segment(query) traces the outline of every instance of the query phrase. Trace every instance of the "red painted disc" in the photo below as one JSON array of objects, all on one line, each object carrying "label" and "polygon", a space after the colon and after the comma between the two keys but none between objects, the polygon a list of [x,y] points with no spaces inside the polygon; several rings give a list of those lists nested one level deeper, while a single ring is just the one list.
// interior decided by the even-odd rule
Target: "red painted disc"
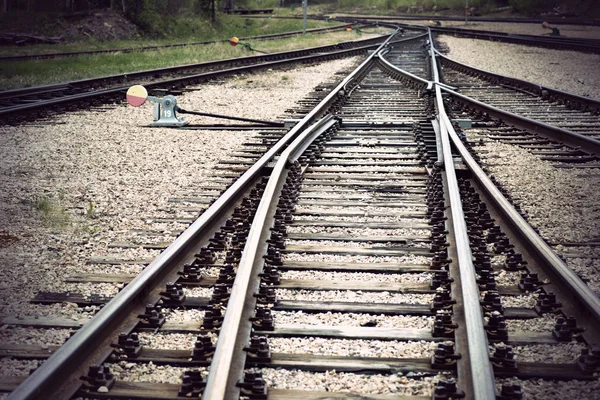
[{"label": "red painted disc", "polygon": [[126,96],[128,104],[135,107],[139,107],[145,103],[147,99],[148,95],[147,90],[141,85],[134,85],[128,89]]}]

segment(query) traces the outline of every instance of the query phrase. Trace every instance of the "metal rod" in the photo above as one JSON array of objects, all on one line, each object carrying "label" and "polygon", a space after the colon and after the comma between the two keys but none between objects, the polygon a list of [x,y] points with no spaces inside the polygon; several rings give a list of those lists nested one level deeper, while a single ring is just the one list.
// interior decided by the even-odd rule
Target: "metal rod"
[{"label": "metal rod", "polygon": [[280,122],[266,121],[247,118],[241,117],[228,116],[217,114],[200,112],[196,111],[191,111],[185,110],[179,107],[178,106],[177,111],[182,114],[187,114],[205,116],[209,117],[225,119],[256,123],[280,127],[284,126],[284,124]]}]

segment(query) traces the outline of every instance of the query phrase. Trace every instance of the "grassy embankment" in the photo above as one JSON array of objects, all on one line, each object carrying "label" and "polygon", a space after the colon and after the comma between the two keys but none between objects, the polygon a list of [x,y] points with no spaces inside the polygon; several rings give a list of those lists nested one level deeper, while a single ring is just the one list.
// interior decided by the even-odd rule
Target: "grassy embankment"
[{"label": "grassy embankment", "polygon": [[[241,46],[233,47],[226,43],[217,43],[209,45],[197,45],[144,52],[116,53],[30,61],[4,62],[0,70],[0,89],[8,89],[71,81],[88,78],[170,66],[189,64],[215,60],[240,57],[257,54]],[[81,51],[94,49],[139,47],[164,44],[227,39],[233,36],[245,37],[302,30],[302,20],[290,19],[273,19],[267,18],[253,19],[231,16],[219,16],[221,28],[204,28],[206,32],[196,33],[193,38],[161,40],[143,40],[101,43],[78,43],[57,48],[51,46],[37,46],[34,52],[39,52],[46,47],[51,47],[56,52],[71,51]],[[288,38],[272,40],[250,40],[251,47],[268,53],[317,46],[347,41],[361,39],[355,32],[340,31],[332,33],[299,35]],[[330,27],[335,26],[336,22],[308,21],[308,28]],[[383,29],[368,29],[369,33],[384,33],[390,30]]]}]

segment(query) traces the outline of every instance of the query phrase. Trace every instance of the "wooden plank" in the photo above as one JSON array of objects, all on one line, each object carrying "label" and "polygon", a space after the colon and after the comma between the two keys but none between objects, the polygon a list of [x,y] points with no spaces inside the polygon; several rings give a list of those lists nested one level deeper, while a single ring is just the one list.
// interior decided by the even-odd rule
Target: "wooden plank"
[{"label": "wooden plank", "polygon": [[310,270],[366,272],[383,272],[398,273],[413,272],[417,273],[430,271],[430,266],[425,264],[419,265],[414,265],[395,263],[364,263],[342,262],[313,262],[309,261],[305,262],[299,261],[285,261],[283,266],[279,268],[282,270]]},{"label": "wooden plank", "polygon": [[408,254],[412,254],[426,256],[432,256],[433,254],[430,249],[424,248],[399,246],[397,247],[362,247],[328,246],[295,245],[291,244],[286,246],[286,248],[281,250],[282,253],[296,253],[319,254],[345,254],[371,256],[387,256],[391,257],[398,256],[403,256]]},{"label": "wooden plank", "polygon": [[87,264],[114,265],[133,264],[141,265],[145,265],[149,264],[154,260],[153,258],[139,259],[125,259],[117,257],[107,256],[98,256],[96,257],[92,257],[86,261]]},{"label": "wooden plank", "polygon": [[431,290],[428,283],[405,283],[383,282],[346,281],[307,280],[293,279],[281,279],[280,285],[275,287],[279,289],[299,289],[322,290],[345,290],[368,291],[380,292],[385,291],[396,293],[435,293],[435,290]]},{"label": "wooden plank", "polygon": [[168,202],[181,203],[185,203],[204,204],[208,205],[212,203],[216,197],[212,196],[207,196],[209,197],[197,197],[175,198],[170,198],[167,200]]},{"label": "wooden plank", "polygon": [[65,282],[74,283],[90,283],[88,282],[97,283],[128,283],[138,275],[132,274],[105,274],[83,273],[79,274],[75,274],[67,275],[64,279]]},{"label": "wooden plank", "polygon": [[313,186],[317,185],[322,186],[328,186],[326,185],[336,186],[363,187],[365,186],[377,188],[426,188],[426,183],[422,181],[406,182],[400,182],[396,183],[397,180],[403,180],[402,178],[396,179],[389,177],[380,177],[379,179],[375,180],[346,179],[338,176],[339,179],[333,178],[328,180],[320,179],[306,179],[302,181],[302,187]]},{"label": "wooden plank", "polygon": [[[381,166],[392,166],[396,167],[400,166],[419,167],[419,162],[416,160],[408,160],[404,161],[394,160],[374,160],[369,162],[369,166],[370,165],[374,167]],[[311,163],[311,165],[316,166],[340,165],[341,166],[364,166],[366,162],[345,160],[327,159],[329,160],[319,160]]]},{"label": "wooden plank", "polygon": [[[109,302],[113,298],[110,296],[104,296],[92,295],[88,296],[77,293],[58,293],[40,292],[35,298],[31,300],[32,303],[37,304],[53,304],[67,302],[75,303],[80,306],[103,305]],[[179,305],[169,305],[169,307],[203,308],[208,307],[210,298],[198,297],[188,297]]]},{"label": "wooden plank", "polygon": [[26,379],[29,376],[26,375],[22,376],[0,376],[0,392],[10,392],[12,391]]},{"label": "wooden plank", "polygon": [[362,200],[358,202],[356,201],[341,201],[346,198],[343,196],[337,196],[328,200],[320,200],[301,198],[297,204],[298,206],[309,205],[313,206],[336,207],[368,207],[366,206],[376,207],[411,208],[417,207],[425,209],[426,207],[425,202],[397,202],[381,200],[377,201],[366,201]]},{"label": "wooden plank", "polygon": [[274,306],[274,310],[289,310],[296,311],[301,310],[304,312],[337,312],[360,313],[382,314],[391,315],[427,315],[425,316],[436,315],[431,310],[431,305],[427,304],[393,304],[385,303],[379,304],[375,303],[341,302],[322,301],[318,302],[294,300],[278,300]]},{"label": "wooden plank", "polygon": [[[377,168],[376,166],[372,166],[372,168],[369,168],[368,172],[373,173],[373,172],[386,173],[395,173],[410,174],[423,175],[427,176],[427,172],[425,168],[417,165],[413,169],[406,168],[399,170],[391,171],[387,168]],[[319,167],[311,165],[307,168],[307,172],[316,172],[339,173],[347,173],[349,169],[343,168],[327,167]],[[352,170],[350,171],[358,173],[358,170]],[[367,170],[364,171],[367,172]]]},{"label": "wooden plank", "polygon": [[[368,217],[376,216],[389,217],[405,218],[426,219],[428,215],[424,212],[401,212],[403,211],[395,212],[391,211],[345,210],[331,210],[320,208],[310,208],[306,209],[295,210],[294,215],[303,216],[307,215],[326,216],[345,216]],[[358,204],[354,205],[359,207],[362,205]]]},{"label": "wooden plank", "polygon": [[60,346],[40,346],[20,344],[8,344],[0,343],[0,358],[5,357],[11,357],[21,359],[46,359],[56,351]]},{"label": "wooden plank", "polygon": [[[99,399],[136,399],[159,400],[172,400],[183,399],[186,397],[178,397],[178,392],[181,385],[175,384],[154,383],[140,382],[129,382],[117,380],[108,393],[94,393],[92,398]],[[83,398],[87,398],[91,397],[89,392],[81,391],[75,395]]]},{"label": "wooden plank", "polygon": [[353,228],[362,229],[360,228],[379,229],[400,229],[404,228],[419,229],[431,229],[431,225],[429,224],[410,222],[406,221],[398,222],[391,222],[387,223],[381,222],[355,222],[331,219],[326,220],[312,220],[308,221],[302,220],[295,220],[289,225],[302,226],[317,226],[332,227]]},{"label": "wooden plank", "polygon": [[317,391],[305,391],[281,389],[269,389],[267,400],[342,400],[346,399],[351,400],[431,400],[431,396],[404,396],[384,395],[341,392]]},{"label": "wooden plank", "polygon": [[89,321],[89,319],[72,319],[53,317],[35,317],[17,318],[8,316],[10,317],[5,317],[0,320],[0,324],[35,327],[40,328],[54,328],[77,329],[79,328]]},{"label": "wooden plank", "polygon": [[[380,358],[329,356],[309,354],[294,354],[272,353],[271,362],[255,362],[248,356],[246,363],[247,367],[278,368],[298,369],[303,370],[321,372],[332,370],[348,372],[356,372],[363,373],[367,371],[374,373],[400,373],[405,374],[412,371],[427,374],[437,375],[440,370],[431,368],[431,360],[428,358],[407,358],[403,359],[397,358]],[[452,370],[451,367],[445,370]]]},{"label": "wooden plank", "polygon": [[374,243],[403,243],[405,244],[411,242],[430,242],[431,240],[426,236],[361,236],[363,235],[354,236],[334,234],[324,233],[288,233],[286,238],[293,240],[316,240],[339,241],[373,242]]},{"label": "wooden plank", "polygon": [[255,331],[257,335],[288,337],[300,337],[311,336],[329,338],[364,339],[367,340],[394,340],[407,341],[412,340],[445,341],[449,339],[445,338],[434,338],[431,334],[431,329],[393,328],[369,327],[319,326],[285,324],[277,326],[274,331]]},{"label": "wooden plank", "polygon": [[140,243],[122,242],[119,241],[108,244],[108,248],[123,248],[134,249],[138,248],[158,250],[162,250],[169,246],[172,242],[145,243]]}]

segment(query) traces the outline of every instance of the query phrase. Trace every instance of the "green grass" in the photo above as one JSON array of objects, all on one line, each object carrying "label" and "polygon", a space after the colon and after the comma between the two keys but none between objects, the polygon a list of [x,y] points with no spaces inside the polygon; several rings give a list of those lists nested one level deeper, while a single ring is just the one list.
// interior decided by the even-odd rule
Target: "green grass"
[{"label": "green grass", "polygon": [[39,197],[35,199],[34,204],[35,208],[39,211],[44,221],[51,226],[57,228],[64,228],[71,225],[71,221],[69,215],[60,203],[60,201],[56,199],[48,197]]},{"label": "green grass", "polygon": [[[70,52],[138,48],[150,46],[157,46],[182,43],[190,43],[228,39],[233,36],[244,37],[258,36],[302,30],[302,20],[295,19],[261,18],[246,18],[242,16],[228,15],[220,15],[217,25],[213,25],[204,19],[187,17],[177,18],[172,18],[173,23],[161,39],[152,39],[139,36],[130,40],[112,41],[108,42],[91,39],[84,42],[78,42],[66,44],[18,46],[0,46],[0,56],[6,56],[40,54],[49,54]],[[340,25],[334,21],[329,23],[324,21],[307,20],[307,29],[330,27]]]},{"label": "green grass", "polygon": [[[72,81],[86,78],[103,76],[171,66],[190,64],[222,59],[242,57],[257,54],[246,49],[242,46],[233,47],[227,43],[219,43],[210,45],[191,46],[146,52],[123,53],[114,53],[89,56],[82,56],[44,60],[7,62],[2,65],[0,72],[0,89],[9,89]],[[339,31],[334,33],[298,35],[289,38],[272,40],[253,40],[249,42],[254,49],[271,53],[301,48],[312,47],[360,39],[354,32]],[[381,29],[369,29],[369,32],[387,33],[391,31],[382,27]]]}]

